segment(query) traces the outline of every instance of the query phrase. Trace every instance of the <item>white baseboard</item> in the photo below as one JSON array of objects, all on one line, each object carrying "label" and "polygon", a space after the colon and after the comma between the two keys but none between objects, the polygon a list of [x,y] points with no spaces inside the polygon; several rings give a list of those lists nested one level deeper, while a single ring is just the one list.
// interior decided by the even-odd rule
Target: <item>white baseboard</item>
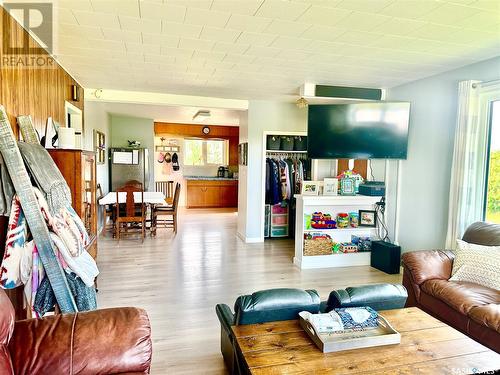
[{"label": "white baseboard", "polygon": [[264,242],[264,238],[262,237],[247,237],[245,236],[239,232],[237,232],[237,237],[241,239],[243,242],[248,243],[255,243]]}]

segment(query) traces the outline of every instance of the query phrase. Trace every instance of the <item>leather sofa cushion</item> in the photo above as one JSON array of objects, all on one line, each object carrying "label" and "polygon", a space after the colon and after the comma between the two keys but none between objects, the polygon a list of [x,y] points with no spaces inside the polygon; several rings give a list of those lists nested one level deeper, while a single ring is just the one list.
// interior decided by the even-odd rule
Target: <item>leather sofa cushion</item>
[{"label": "leather sofa cushion", "polygon": [[307,311],[313,313],[318,313],[320,308],[320,299],[318,293],[314,290],[307,290],[282,288],[259,291],[249,295],[239,296],[235,303],[235,323],[238,325],[250,324],[297,319],[299,311]]},{"label": "leather sofa cushion", "polygon": [[476,307],[471,309],[468,315],[473,320],[480,324],[488,327],[500,333],[500,304],[490,304],[488,305]]},{"label": "leather sofa cushion", "polygon": [[419,285],[427,280],[436,279],[448,280],[451,276],[454,254],[448,251],[434,250],[430,250],[424,251],[409,252],[402,255],[402,260],[405,266],[411,274],[414,282]]},{"label": "leather sofa cushion", "polygon": [[467,315],[472,308],[492,304],[496,304],[500,303],[500,291],[485,287],[474,283],[443,280],[437,280],[428,280],[421,285],[423,291],[441,300],[456,310],[465,315]]},{"label": "leather sofa cushion", "polygon": [[470,243],[486,246],[500,246],[500,225],[491,223],[477,222],[470,225],[467,229],[463,236],[463,241]]}]

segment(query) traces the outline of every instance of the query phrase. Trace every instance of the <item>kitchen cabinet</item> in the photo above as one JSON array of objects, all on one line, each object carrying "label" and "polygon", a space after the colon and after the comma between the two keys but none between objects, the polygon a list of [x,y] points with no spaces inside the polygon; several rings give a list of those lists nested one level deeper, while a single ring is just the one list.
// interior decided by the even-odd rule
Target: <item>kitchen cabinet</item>
[{"label": "kitchen cabinet", "polygon": [[220,180],[214,179],[212,180],[187,180],[187,208],[198,208],[221,207],[237,207],[238,201],[238,180]]}]

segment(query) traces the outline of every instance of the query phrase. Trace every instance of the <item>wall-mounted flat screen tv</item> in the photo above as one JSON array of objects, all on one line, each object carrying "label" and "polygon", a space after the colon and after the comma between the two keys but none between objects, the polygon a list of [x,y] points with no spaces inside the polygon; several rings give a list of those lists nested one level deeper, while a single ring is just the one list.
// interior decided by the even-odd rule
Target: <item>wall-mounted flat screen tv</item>
[{"label": "wall-mounted flat screen tv", "polygon": [[311,159],[336,159],[340,158],[359,159],[407,159],[407,153],[410,102],[363,102],[362,103],[323,105],[308,105],[308,154]]}]

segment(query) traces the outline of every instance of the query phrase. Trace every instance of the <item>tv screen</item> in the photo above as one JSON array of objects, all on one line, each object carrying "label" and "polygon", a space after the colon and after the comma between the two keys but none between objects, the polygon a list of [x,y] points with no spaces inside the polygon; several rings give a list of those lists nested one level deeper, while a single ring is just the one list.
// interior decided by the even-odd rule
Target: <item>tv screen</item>
[{"label": "tv screen", "polygon": [[394,159],[407,159],[407,153],[410,102],[365,102],[361,103],[326,105],[308,105],[308,154],[311,159],[336,159],[340,158],[363,159],[387,158]]}]

